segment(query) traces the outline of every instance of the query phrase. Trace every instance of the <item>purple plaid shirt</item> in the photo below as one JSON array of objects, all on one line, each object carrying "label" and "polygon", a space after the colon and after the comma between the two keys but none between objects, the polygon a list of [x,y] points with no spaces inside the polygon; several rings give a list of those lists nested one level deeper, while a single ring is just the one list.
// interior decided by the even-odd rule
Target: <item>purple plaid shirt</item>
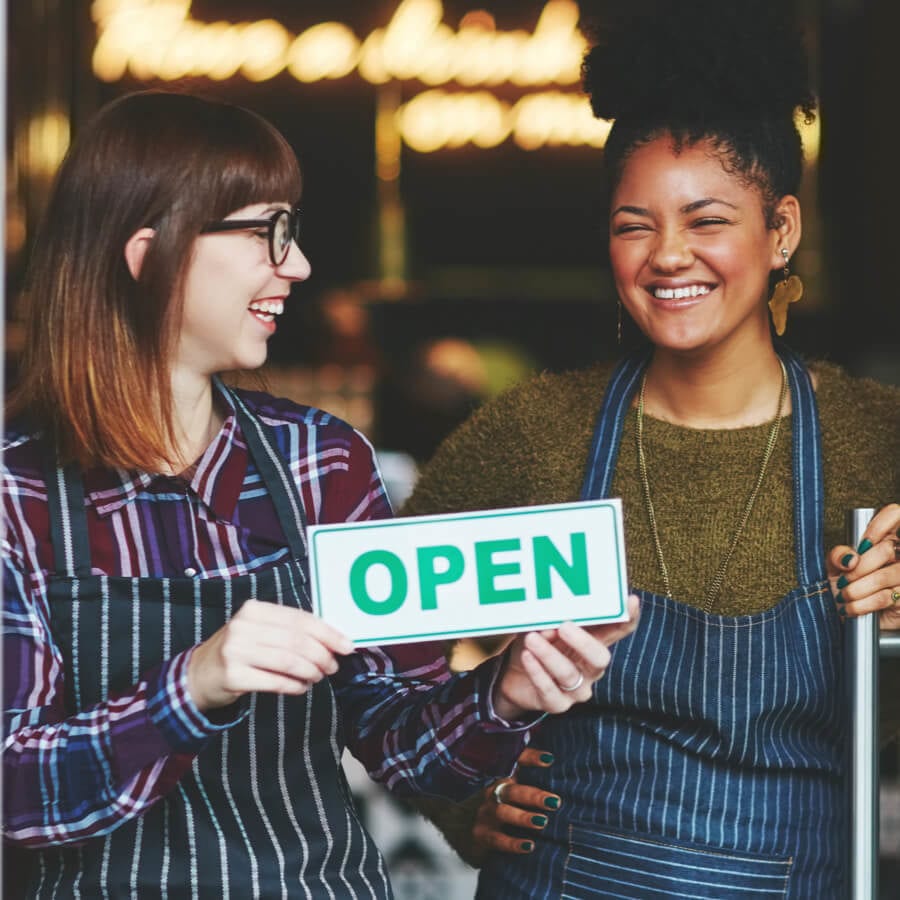
[{"label": "purple plaid shirt", "polygon": [[[144,673],[130,689],[76,715],[67,715],[63,702],[66,673],[50,629],[47,581],[53,567],[47,499],[37,440],[14,429],[5,436],[3,473],[4,663],[4,835],[14,842],[37,847],[79,841],[114,830],[171,791],[201,748],[248,714],[246,701],[207,716],[192,704],[185,677],[191,649]],[[224,578],[262,570],[285,560],[289,551],[272,503],[248,452],[227,393],[219,390],[217,398],[227,415],[224,426],[199,461],[190,479],[99,468],[84,473],[85,500],[93,573],[114,576]],[[493,711],[490,698],[499,663],[490,660],[474,671],[451,677],[439,643],[359,650],[344,659],[332,682],[341,710],[345,742],[375,778],[399,792],[434,793],[460,799],[486,781],[509,772],[527,740],[529,725],[503,722]],[[258,393],[240,392],[248,407],[273,431],[288,462],[310,524],[377,519],[391,515],[369,442],[345,423],[324,412]]]}]

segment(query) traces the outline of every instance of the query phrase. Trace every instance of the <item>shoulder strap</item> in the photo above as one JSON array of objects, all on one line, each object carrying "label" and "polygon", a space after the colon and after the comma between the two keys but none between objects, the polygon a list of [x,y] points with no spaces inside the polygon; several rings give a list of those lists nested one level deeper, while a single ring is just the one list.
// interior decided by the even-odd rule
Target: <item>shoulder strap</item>
[{"label": "shoulder strap", "polygon": [[795,505],[795,537],[798,584],[807,585],[823,580],[826,575],[824,552],[824,488],[820,425],[816,398],[809,372],[800,357],[780,341],[775,348],[787,367],[792,403],[792,445],[793,485]]},{"label": "shoulder strap", "polygon": [[277,449],[276,441],[270,430],[246,405],[236,392],[225,387],[233,400],[236,413],[250,453],[272,498],[279,521],[295,559],[305,559],[307,555],[306,530],[307,521],[298,488],[293,479],[287,462]]},{"label": "shoulder strap", "polygon": [[84,493],[81,471],[76,465],[58,466],[52,453],[48,452],[45,461],[45,480],[48,496],[48,511],[55,572],[72,577],[85,577],[91,574],[91,559],[85,510]]},{"label": "shoulder strap", "polygon": [[606,389],[597,419],[582,486],[581,499],[603,499],[608,496],[615,471],[625,416],[637,387],[641,375],[649,362],[653,351],[645,350],[624,358],[615,368]]}]

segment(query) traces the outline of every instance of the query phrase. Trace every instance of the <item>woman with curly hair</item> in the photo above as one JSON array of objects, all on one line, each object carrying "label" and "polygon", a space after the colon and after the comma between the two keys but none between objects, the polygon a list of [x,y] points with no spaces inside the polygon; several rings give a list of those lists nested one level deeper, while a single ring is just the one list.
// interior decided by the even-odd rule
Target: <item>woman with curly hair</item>
[{"label": "woman with curly hair", "polygon": [[[813,116],[803,44],[784,4],[702,2],[630,4],[627,13],[606,18],[585,61],[584,77],[595,115],[615,120],[604,153],[609,192],[609,256],[620,304],[644,337],[641,348],[614,365],[540,376],[481,409],[439,448],[403,511],[409,515],[620,496],[623,500],[629,576],[643,603],[639,628],[614,649],[611,667],[588,701],[544,722],[533,743],[545,752],[484,796],[474,831],[475,842],[495,850],[484,862],[478,895],[485,898],[584,897],[746,897],[837,898],[845,895],[848,827],[841,641],[844,618],[880,611],[883,627],[900,628],[900,564],[897,557],[900,390],[848,376],[828,363],[808,363],[778,339],[801,286],[790,271],[800,239],[802,146],[794,115]],[[842,546],[846,509],[879,508],[859,547]]]}]

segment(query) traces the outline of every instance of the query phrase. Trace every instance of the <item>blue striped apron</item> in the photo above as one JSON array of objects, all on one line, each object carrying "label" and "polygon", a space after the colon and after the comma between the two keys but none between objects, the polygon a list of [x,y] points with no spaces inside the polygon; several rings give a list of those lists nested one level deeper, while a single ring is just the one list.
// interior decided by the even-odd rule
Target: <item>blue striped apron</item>
[{"label": "blue striped apron", "polygon": [[[210,741],[172,791],[139,817],[76,848],[57,848],[31,852],[29,898],[233,898],[385,898],[392,897],[381,855],[358,819],[340,763],[342,750],[335,699],[327,678],[301,698],[262,694],[249,695],[250,715]],[[269,569],[229,579],[114,577],[92,575],[81,479],[77,472],[53,468],[48,477],[56,572],[50,583],[51,627],[65,661],[68,712],[77,713],[136,683],[145,670],[214,634],[249,597],[310,609],[306,570],[305,514],[276,435],[232,395],[251,459],[271,496],[292,554],[288,561]]]},{"label": "blue striped apron", "polygon": [[[642,615],[635,633],[615,646],[611,667],[595,688],[593,700],[547,722],[533,742],[555,753],[550,769],[522,768],[520,779],[560,794],[564,802],[529,856],[495,855],[482,872],[478,897],[493,900],[504,898],[789,898],[823,900],[845,896],[846,820],[843,774],[845,733],[841,697],[840,627],[825,577],[822,524],[824,492],[816,399],[805,367],[789,350],[778,347],[788,371],[793,408],[792,441],[797,587],[765,613],[733,617],[714,615],[642,590]],[[599,413],[581,498],[606,498],[611,488],[624,421],[649,356],[627,358],[614,372]]]}]

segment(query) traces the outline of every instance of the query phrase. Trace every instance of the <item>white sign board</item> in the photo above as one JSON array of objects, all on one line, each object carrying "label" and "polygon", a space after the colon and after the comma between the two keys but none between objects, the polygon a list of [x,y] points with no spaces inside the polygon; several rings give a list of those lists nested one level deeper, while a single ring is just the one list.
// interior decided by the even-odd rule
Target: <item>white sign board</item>
[{"label": "white sign board", "polygon": [[309,527],[312,609],[360,647],[551,628],[567,620],[586,625],[626,619],[627,582],[620,500],[603,500]]}]

